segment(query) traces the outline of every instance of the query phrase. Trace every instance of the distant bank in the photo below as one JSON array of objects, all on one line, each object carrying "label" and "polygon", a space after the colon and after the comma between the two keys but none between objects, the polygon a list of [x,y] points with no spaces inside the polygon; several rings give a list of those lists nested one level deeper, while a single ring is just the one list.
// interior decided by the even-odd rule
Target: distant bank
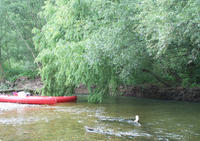
[{"label": "distant bank", "polygon": [[[122,85],[119,89],[120,93],[124,96],[131,96],[145,98],[149,98],[167,100],[185,101],[192,102],[200,102],[200,88],[182,88],[178,87],[170,88],[163,88],[156,86],[143,87],[141,86],[132,86],[122,87]],[[87,94],[88,92],[88,91],[83,85],[75,90],[75,93],[82,94]]]}]

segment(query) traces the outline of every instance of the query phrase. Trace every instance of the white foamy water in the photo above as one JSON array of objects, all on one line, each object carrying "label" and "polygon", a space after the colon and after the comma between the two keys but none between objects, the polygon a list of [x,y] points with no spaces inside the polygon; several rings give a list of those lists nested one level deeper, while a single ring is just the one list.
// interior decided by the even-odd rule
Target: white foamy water
[{"label": "white foamy water", "polygon": [[10,103],[0,103],[0,111],[6,111],[13,110],[21,108],[32,107],[40,106],[41,105],[36,105],[24,104]]}]

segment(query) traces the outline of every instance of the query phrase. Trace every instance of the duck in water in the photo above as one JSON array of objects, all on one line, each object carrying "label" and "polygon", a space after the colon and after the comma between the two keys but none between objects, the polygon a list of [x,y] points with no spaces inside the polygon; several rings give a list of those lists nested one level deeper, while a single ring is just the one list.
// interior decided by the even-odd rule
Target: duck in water
[{"label": "duck in water", "polygon": [[135,119],[133,122],[135,122],[133,124],[137,126],[141,126],[141,124],[139,122],[139,116],[137,115],[136,114]]},{"label": "duck in water", "polygon": [[137,122],[137,124],[139,120],[139,116],[137,115],[136,114],[134,122]]}]

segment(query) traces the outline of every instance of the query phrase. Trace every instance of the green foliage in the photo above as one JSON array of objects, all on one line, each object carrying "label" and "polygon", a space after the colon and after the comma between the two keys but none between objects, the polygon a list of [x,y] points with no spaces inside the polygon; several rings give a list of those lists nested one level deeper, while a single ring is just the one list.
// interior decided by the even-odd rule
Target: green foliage
[{"label": "green foliage", "polygon": [[[34,64],[34,60],[36,56],[37,52],[35,50],[32,39],[33,36],[32,31],[33,27],[41,28],[44,21],[41,20],[37,14],[41,9],[42,3],[43,5],[43,0],[35,0],[31,1],[23,0],[14,0],[16,1],[8,0],[0,0],[0,56],[0,70],[1,78],[14,80],[17,77],[21,75],[35,76],[35,71],[32,70],[36,68],[36,64]],[[30,73],[33,72],[33,74]]]},{"label": "green foliage", "polygon": [[36,61],[42,64],[40,71],[44,84],[43,95],[62,95],[71,94],[74,88],[82,83],[86,85],[90,93],[89,102],[101,102],[106,94],[117,94],[117,88],[121,85],[133,85],[148,83],[161,83],[167,86],[171,84],[179,86],[186,83],[194,84],[200,84],[199,62],[200,55],[200,18],[199,14],[200,8],[198,1],[192,0],[187,1],[173,0],[145,0],[141,1],[123,0],[53,0],[47,0],[40,15],[46,20],[46,24],[41,28],[35,28],[33,31],[35,35],[33,39],[35,47],[39,53]]},{"label": "green foliage", "polygon": [[5,73],[4,75],[6,76],[4,76],[8,81],[13,82],[17,79],[22,76],[29,77],[27,78],[33,79],[37,77],[38,75],[38,71],[36,70],[30,70],[29,68],[17,67],[13,69],[7,68],[4,69]]},{"label": "green foliage", "polygon": [[138,29],[141,34],[145,36],[146,46],[149,53],[157,59],[156,64],[164,74],[168,73],[168,75],[175,78],[176,81],[179,76],[182,80],[179,82],[179,86],[184,81],[186,81],[182,79],[187,79],[190,84],[194,82],[196,83],[200,83],[199,79],[200,77],[199,69],[200,53],[200,15],[199,17],[200,10],[200,6],[197,0],[192,0],[187,1],[169,0],[162,0],[154,1],[144,0],[139,6],[141,12],[138,16],[140,19],[140,25]]}]

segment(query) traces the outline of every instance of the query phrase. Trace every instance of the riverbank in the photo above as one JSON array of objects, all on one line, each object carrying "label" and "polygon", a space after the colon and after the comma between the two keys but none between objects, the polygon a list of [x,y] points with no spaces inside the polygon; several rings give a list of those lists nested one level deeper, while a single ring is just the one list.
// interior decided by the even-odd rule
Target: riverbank
[{"label": "riverbank", "polygon": [[124,95],[129,96],[139,97],[148,98],[158,99],[167,100],[185,101],[194,102],[200,102],[200,88],[182,88],[178,87],[170,88],[161,88],[157,86],[150,86],[145,88],[143,87],[129,87],[125,89],[122,89]]},{"label": "riverbank", "polygon": [[[144,98],[160,99],[165,100],[170,100],[183,101],[196,102],[200,102],[200,88],[183,88],[179,87],[169,88],[164,88],[156,86],[148,86],[144,87],[140,86],[128,86],[124,87],[122,85],[119,89],[120,93],[124,96],[130,96]],[[88,92],[87,90],[83,85],[75,90],[75,93],[87,94]]]},{"label": "riverbank", "polygon": [[[165,88],[157,86],[151,85],[153,86],[145,86],[147,87],[139,86],[120,86],[119,89],[120,94],[124,96],[130,96],[144,98],[149,98],[167,100],[185,101],[194,102],[200,102],[200,88],[183,88],[179,87],[169,88]],[[43,85],[41,79],[39,78],[34,79],[30,79],[26,77],[21,77],[12,83],[7,81],[1,82],[0,83],[1,85],[0,90],[0,94],[8,94],[13,91],[17,91],[26,90],[31,92],[32,93],[39,94],[41,89]],[[88,94],[88,90],[87,89],[84,85],[80,85],[79,87],[75,89],[75,93],[78,94]],[[2,87],[5,86],[4,88]]]}]

